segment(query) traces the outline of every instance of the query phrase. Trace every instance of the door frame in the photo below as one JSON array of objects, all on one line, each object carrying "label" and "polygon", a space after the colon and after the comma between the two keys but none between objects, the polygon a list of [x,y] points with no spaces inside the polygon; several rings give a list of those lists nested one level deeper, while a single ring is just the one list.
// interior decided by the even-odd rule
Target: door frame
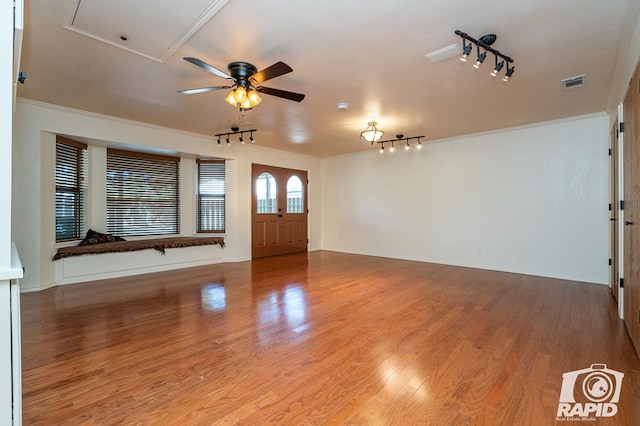
[{"label": "door frame", "polygon": [[619,204],[618,181],[618,158],[619,120],[616,120],[610,136],[611,147],[609,152],[610,158],[610,164],[611,194],[609,210],[610,210],[611,251],[610,266],[610,287],[613,296],[617,303],[619,300],[619,278],[620,274],[619,269],[619,231],[618,210]]},{"label": "door frame", "polygon": [[[251,172],[251,253],[252,259],[270,256],[303,252],[308,252],[308,201],[309,197],[308,190],[308,171],[292,169],[262,164],[252,163]],[[256,188],[257,178],[264,172],[270,173],[276,181],[276,209],[274,213],[257,213],[258,206]],[[301,181],[303,198],[302,212],[289,212],[287,206],[287,183],[292,176],[297,176]]]}]

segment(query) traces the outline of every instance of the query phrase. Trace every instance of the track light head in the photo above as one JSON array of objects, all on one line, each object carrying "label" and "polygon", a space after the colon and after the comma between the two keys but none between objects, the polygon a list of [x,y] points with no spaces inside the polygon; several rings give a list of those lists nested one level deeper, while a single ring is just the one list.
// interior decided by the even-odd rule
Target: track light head
[{"label": "track light head", "polygon": [[505,75],[502,79],[503,82],[508,82],[510,77],[512,76],[515,70],[515,67],[513,67],[509,68],[507,64],[507,69]]},{"label": "track light head", "polygon": [[486,52],[481,53],[483,54],[479,54],[479,55],[476,62],[475,62],[473,66],[475,69],[479,69],[481,64],[483,63],[486,58]]},{"label": "track light head", "polygon": [[[504,65],[504,61],[497,63],[494,69],[490,74],[492,77],[496,77],[497,75],[503,67]],[[497,61],[497,56],[496,58],[496,63]]]},{"label": "track light head", "polygon": [[463,38],[463,55],[460,57],[460,61],[463,62],[467,62],[467,59],[471,52],[472,48],[472,44],[470,42],[467,46],[465,43]]}]

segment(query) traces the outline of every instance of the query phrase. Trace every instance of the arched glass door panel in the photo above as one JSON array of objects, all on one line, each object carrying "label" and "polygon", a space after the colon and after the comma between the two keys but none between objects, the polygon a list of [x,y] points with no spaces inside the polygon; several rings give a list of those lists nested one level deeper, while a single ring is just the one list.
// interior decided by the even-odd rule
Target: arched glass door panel
[{"label": "arched glass door panel", "polygon": [[291,176],[287,182],[287,213],[303,213],[304,205],[304,199],[303,186],[302,182],[298,176]]},{"label": "arched glass door panel", "polygon": [[272,214],[277,212],[277,184],[273,175],[267,172],[264,172],[259,175],[256,181],[257,211],[258,214]]}]

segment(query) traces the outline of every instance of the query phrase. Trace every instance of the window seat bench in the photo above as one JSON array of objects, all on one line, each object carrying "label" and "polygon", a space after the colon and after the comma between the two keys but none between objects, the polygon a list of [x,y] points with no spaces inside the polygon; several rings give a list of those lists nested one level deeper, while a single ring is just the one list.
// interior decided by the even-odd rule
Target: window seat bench
[{"label": "window seat bench", "polygon": [[135,251],[150,249],[154,249],[165,255],[165,249],[197,246],[206,245],[220,245],[223,249],[224,245],[224,238],[220,237],[170,237],[170,238],[124,241],[118,241],[80,246],[64,247],[58,248],[52,260],[56,260],[68,257],[89,254],[111,253]]},{"label": "window seat bench", "polygon": [[55,273],[55,281],[44,284],[43,288],[89,281],[94,281],[185,268],[223,263],[223,249],[225,242],[223,237],[172,237],[168,238],[110,242],[81,246],[58,248],[53,256]]}]

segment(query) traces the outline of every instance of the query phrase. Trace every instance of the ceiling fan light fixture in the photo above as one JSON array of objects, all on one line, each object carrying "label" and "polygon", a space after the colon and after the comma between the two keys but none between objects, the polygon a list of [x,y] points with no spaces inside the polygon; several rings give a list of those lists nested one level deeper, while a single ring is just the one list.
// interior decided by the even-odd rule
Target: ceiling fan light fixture
[{"label": "ceiling fan light fixture", "polygon": [[238,104],[242,104],[247,98],[247,92],[245,88],[241,86],[235,89],[234,93],[234,97],[236,101]]},{"label": "ceiling fan light fixture", "polygon": [[252,107],[250,100],[247,98],[246,98],[239,104],[242,110],[250,110]]},{"label": "ceiling fan light fixture", "polygon": [[253,65],[247,62],[230,62],[227,67],[229,74],[194,57],[183,57],[184,60],[210,73],[223,78],[234,84],[223,86],[213,86],[194,89],[181,90],[177,92],[184,94],[191,94],[207,92],[223,89],[232,89],[224,100],[232,106],[239,108],[241,112],[251,109],[261,103],[262,99],[258,92],[277,97],[297,102],[301,102],[305,98],[304,94],[261,86],[263,82],[294,71],[291,67],[280,61],[260,71]]},{"label": "ceiling fan light fixture", "polygon": [[261,98],[256,90],[251,89],[248,93],[247,97],[251,105],[251,107],[254,107],[258,105],[262,102],[262,98]]},{"label": "ceiling fan light fixture", "polygon": [[376,127],[378,122],[368,122],[368,126],[361,132],[360,137],[364,139],[372,144],[381,138],[384,134],[384,132],[380,130]]},{"label": "ceiling fan light fixture", "polygon": [[235,90],[231,90],[227,96],[225,97],[225,101],[231,105],[231,106],[235,107],[239,104],[238,103],[235,98]]}]

